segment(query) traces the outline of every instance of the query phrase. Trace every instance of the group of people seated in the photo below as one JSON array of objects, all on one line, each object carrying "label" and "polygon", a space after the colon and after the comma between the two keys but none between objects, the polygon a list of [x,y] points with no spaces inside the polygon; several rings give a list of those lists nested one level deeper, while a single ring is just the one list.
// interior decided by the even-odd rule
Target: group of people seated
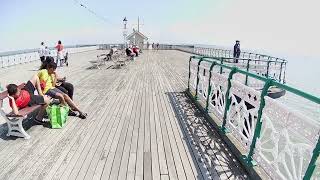
[{"label": "group of people seated", "polygon": [[139,55],[139,51],[140,53],[138,46],[135,45],[131,46],[131,45],[124,51],[126,51],[126,55],[130,57],[136,57],[134,56],[138,57]]},{"label": "group of people seated", "polygon": [[[35,118],[34,121],[39,124],[44,124],[43,118],[45,114],[45,110],[48,105],[53,102],[54,99],[59,100],[60,105],[66,105],[70,106],[69,116],[77,116],[82,119],[86,119],[87,114],[80,110],[78,106],[73,102],[73,98],[74,88],[72,84],[67,82],[65,77],[63,78],[59,77],[56,71],[57,65],[54,61],[54,57],[46,57],[41,66],[37,74],[33,75],[31,79],[26,83],[21,90],[16,84],[8,84],[7,88],[9,103],[12,109],[12,111],[15,115],[19,115],[19,109],[22,109],[28,106],[38,105],[42,105],[39,112]],[[37,94],[34,92],[37,91]]]}]

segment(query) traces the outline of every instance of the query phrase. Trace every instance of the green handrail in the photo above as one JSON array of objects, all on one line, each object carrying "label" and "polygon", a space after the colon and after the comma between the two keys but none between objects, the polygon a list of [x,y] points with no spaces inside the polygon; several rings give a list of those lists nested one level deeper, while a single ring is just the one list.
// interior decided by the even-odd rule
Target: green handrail
[{"label": "green handrail", "polygon": [[[221,129],[224,134],[228,132],[226,128],[226,120],[229,107],[230,109],[231,99],[229,98],[230,90],[232,85],[231,81],[235,73],[239,73],[258,80],[263,81],[265,84],[262,90],[260,100],[260,104],[258,112],[258,118],[255,127],[254,135],[253,135],[248,154],[244,159],[246,160],[245,162],[250,166],[256,165],[253,159],[253,154],[254,154],[257,141],[260,136],[262,128],[262,119],[263,109],[265,106],[265,96],[267,96],[268,90],[271,86],[276,86],[280,88],[302,97],[317,104],[320,104],[320,98],[297,89],[287,85],[277,82],[270,78],[261,76],[238,68],[229,66],[224,64],[220,64],[215,60],[221,60],[221,58],[195,56],[191,56],[190,59],[199,59],[197,76],[197,80],[196,95],[197,95],[199,80],[199,70],[201,62],[206,62],[211,63],[209,74],[209,83],[207,91],[206,108],[204,109],[208,112],[210,93],[211,93],[211,82],[210,80],[212,76],[212,70],[214,66],[220,66],[221,69],[224,68],[231,70],[228,77],[228,85],[225,97],[225,107]],[[304,180],[309,180],[312,176],[316,167],[316,162],[319,156],[320,150],[320,139],[319,137],[317,144],[314,149],[311,159],[306,172],[304,176]],[[188,88],[190,81],[188,79]]]}]

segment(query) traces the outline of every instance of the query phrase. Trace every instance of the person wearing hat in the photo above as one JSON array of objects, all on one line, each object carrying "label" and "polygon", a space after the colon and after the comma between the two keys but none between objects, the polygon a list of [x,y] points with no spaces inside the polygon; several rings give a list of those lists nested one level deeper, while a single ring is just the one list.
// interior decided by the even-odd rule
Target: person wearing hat
[{"label": "person wearing hat", "polygon": [[235,64],[236,63],[238,63],[238,59],[240,56],[241,51],[240,48],[240,41],[238,40],[236,40],[236,45],[235,43],[234,48],[233,55]]}]

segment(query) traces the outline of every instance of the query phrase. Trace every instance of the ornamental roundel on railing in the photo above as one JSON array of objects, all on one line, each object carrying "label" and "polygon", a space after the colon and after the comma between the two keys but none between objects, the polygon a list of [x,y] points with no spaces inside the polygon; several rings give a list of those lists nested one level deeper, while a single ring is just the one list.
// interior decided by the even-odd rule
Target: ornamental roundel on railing
[{"label": "ornamental roundel on railing", "polygon": [[263,169],[274,179],[302,179],[304,176],[312,156],[313,150],[317,143],[319,137],[320,127],[319,123],[316,123],[311,120],[305,115],[301,115],[295,112],[293,112],[277,101],[268,97],[265,97],[266,104],[263,110],[262,121],[262,129],[260,138],[258,138],[256,148],[254,154],[254,158]]},{"label": "ornamental roundel on railing", "polygon": [[230,130],[235,137],[243,146],[246,150],[248,152],[253,137],[256,124],[258,116],[258,112],[260,105],[260,92],[250,87],[246,86],[235,80],[231,80],[231,85],[229,97],[231,99],[231,103],[228,112],[227,110],[226,124],[226,128]]},{"label": "ornamental roundel on railing", "polygon": [[225,107],[225,97],[228,85],[228,78],[225,76],[218,73],[216,73],[212,72],[212,75],[210,80],[211,90],[209,100],[209,112],[211,112],[218,117],[218,118],[222,123]]}]

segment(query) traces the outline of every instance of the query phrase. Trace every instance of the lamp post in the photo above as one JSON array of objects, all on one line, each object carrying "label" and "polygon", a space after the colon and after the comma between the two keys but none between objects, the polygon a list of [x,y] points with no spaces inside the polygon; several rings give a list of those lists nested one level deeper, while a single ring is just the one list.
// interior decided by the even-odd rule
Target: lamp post
[{"label": "lamp post", "polygon": [[123,22],[124,26],[123,30],[124,42],[124,46],[126,49],[127,45],[127,38],[126,40],[127,36],[127,26],[126,28],[127,24],[127,20],[126,17],[124,17]]}]

